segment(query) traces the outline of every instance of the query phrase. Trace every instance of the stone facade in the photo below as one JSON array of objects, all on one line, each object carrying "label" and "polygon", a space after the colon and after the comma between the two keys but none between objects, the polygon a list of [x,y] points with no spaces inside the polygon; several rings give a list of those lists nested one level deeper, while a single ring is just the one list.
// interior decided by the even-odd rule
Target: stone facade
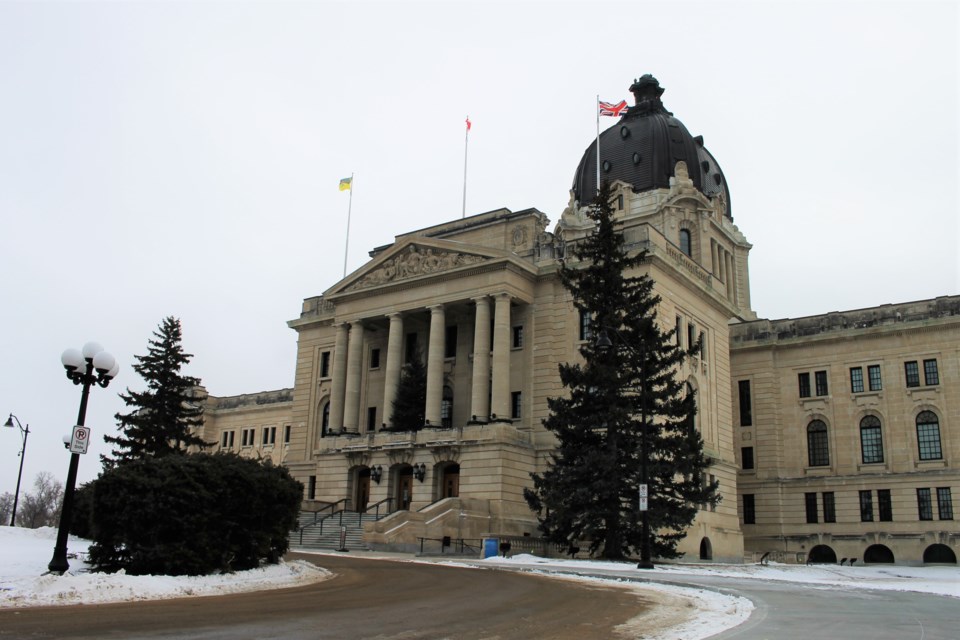
[{"label": "stone facade", "polygon": [[960,296],[788,320],[750,322],[731,326],[732,396],[737,417],[735,432],[741,469],[739,479],[741,517],[748,558],[769,552],[777,559],[792,561],[855,558],[862,562],[955,562],[960,546],[960,529],[955,518],[956,493],[960,487],[960,440],[956,427],[960,418],[960,393],[957,386],[960,358]]},{"label": "stone facade", "polygon": [[[372,510],[387,516],[365,526],[368,545],[414,549],[418,537],[537,536],[537,524],[522,495],[532,472],[543,471],[556,442],[542,426],[550,398],[563,394],[557,364],[579,359],[578,345],[591,336],[557,274],[562,260],[573,260],[570,248],[594,230],[576,193],[593,193],[599,152],[628,250],[649,256],[636,270],[650,275],[661,298],[658,319],[685,346],[702,338],[705,349],[676,373],[698,392],[698,424],[722,499],[714,510],[701,510],[679,549],[687,558],[739,561],[769,557],[790,562],[857,558],[860,562],[955,562],[960,540],[952,497],[960,490],[959,297],[788,320],[758,320],[751,306],[748,260],[751,245],[732,221],[728,185],[715,159],[663,105],[657,79],[643,75],[631,88],[638,103],[588,147],[578,167],[568,205],[550,232],[547,216],[538,210],[497,210],[396,236],[394,243],[371,250],[369,262],[319,295],[304,300],[300,316],[287,324],[299,334],[294,389],[208,400],[206,437],[227,449],[285,464],[305,486],[304,509]],[[428,371],[423,430],[396,430],[391,414],[403,363],[419,352]]]}]

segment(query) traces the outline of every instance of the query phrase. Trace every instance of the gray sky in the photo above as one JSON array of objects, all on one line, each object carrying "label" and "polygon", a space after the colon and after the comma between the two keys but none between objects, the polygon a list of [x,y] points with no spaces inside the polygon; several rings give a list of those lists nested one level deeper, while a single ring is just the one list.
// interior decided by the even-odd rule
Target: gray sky
[{"label": "gray sky", "polygon": [[[652,72],[665,88],[664,103],[717,158],[730,186],[734,221],[754,245],[750,260],[753,304],[760,317],[792,317],[958,293],[958,4],[921,2],[502,3],[0,2],[0,226],[3,365],[0,369],[0,413],[12,412],[31,427],[24,474],[25,489],[41,469],[65,479],[69,456],[59,441],[76,419],[80,393],[62,374],[60,351],[97,339],[124,365],[112,387],[92,390],[87,422],[100,444],[81,460],[80,480],[96,476],[103,432],[114,433],[119,390],[144,387],[130,366],[164,315],[182,319],[185,349],[196,356],[188,369],[216,396],[293,386],[296,334],[284,324],[299,314],[301,299],[322,293],[342,275],[348,194],[337,189],[339,179],[356,173],[348,266],[361,267],[370,248],[391,242],[396,234],[461,217],[465,116],[471,117],[467,213],[536,207],[557,222],[581,155],[595,135],[594,99],[623,100],[634,78]],[[0,491],[14,491],[19,440],[14,432],[0,429]]]}]

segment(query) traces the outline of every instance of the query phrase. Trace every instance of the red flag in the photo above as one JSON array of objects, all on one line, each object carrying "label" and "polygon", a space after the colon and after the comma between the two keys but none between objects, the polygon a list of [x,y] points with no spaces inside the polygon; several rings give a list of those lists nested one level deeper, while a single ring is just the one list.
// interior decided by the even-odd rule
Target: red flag
[{"label": "red flag", "polygon": [[599,102],[599,115],[617,117],[622,116],[628,107],[626,100],[622,100],[616,104],[605,102]]},{"label": "red flag", "polygon": [[466,128],[468,132],[471,128],[472,124],[469,118],[469,116],[467,116],[466,121]]}]

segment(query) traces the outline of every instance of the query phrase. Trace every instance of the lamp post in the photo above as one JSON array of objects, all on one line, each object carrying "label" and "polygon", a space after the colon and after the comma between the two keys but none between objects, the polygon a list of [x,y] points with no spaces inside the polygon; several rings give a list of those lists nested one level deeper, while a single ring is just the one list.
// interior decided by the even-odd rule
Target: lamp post
[{"label": "lamp post", "polygon": [[[77,427],[84,427],[85,417],[90,387],[95,384],[105,388],[118,373],[119,367],[114,357],[105,351],[102,346],[95,342],[89,342],[80,350],[67,348],[60,357],[68,378],[76,385],[82,386],[81,400],[77,420]],[[79,462],[79,453],[74,452],[71,445],[71,457],[64,494],[57,540],[52,559],[48,565],[48,571],[62,575],[70,567],[67,558],[67,542],[71,523],[74,491]]]},{"label": "lamp post", "polygon": [[[647,414],[646,385],[646,351],[645,344],[638,350],[628,343],[616,329],[612,329],[622,346],[640,357],[641,368],[640,373],[640,409],[642,426],[640,448],[641,478],[640,502],[639,506],[641,514],[641,558],[637,566],[641,569],[650,569],[654,568],[651,556],[649,519],[647,505],[649,498],[647,464],[648,460],[647,443]],[[605,327],[600,332],[596,341],[597,350],[604,353],[610,350],[613,345]]]},{"label": "lamp post", "polygon": [[29,424],[24,428],[20,421],[12,412],[4,425],[4,427],[14,428],[14,420],[21,433],[22,439],[22,447],[19,455],[20,459],[19,469],[10,522],[11,527],[15,526],[15,521],[18,503],[19,491],[20,490],[27,439],[29,434]]}]

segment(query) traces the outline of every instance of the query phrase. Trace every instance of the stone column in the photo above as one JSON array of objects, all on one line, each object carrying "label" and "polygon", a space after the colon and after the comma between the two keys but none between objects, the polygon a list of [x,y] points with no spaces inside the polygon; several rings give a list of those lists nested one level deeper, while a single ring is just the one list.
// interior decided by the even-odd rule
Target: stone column
[{"label": "stone column", "polygon": [[471,413],[474,421],[485,423],[489,421],[490,381],[490,312],[489,299],[486,295],[474,299],[476,305],[473,352],[472,386],[471,401]]},{"label": "stone column", "polygon": [[443,366],[445,346],[445,318],[443,305],[430,306],[431,315],[429,339],[428,343],[426,393],[425,420],[432,427],[436,428],[442,425],[441,410],[443,383]]},{"label": "stone column", "polygon": [[333,357],[332,384],[330,403],[330,414],[329,429],[333,431],[343,431],[344,398],[347,364],[348,332],[349,327],[345,322],[336,325],[337,332]]},{"label": "stone column", "polygon": [[725,259],[726,283],[727,298],[732,300],[733,296],[734,284],[735,277],[733,272],[731,255],[726,251],[724,255]]},{"label": "stone column", "polygon": [[392,417],[393,405],[399,383],[403,356],[403,319],[400,313],[388,313],[389,323],[388,344],[385,371],[385,382],[383,412],[383,422],[388,426],[393,426]]},{"label": "stone column", "polygon": [[502,293],[496,296],[495,301],[493,361],[492,368],[492,402],[491,413],[497,415],[497,421],[510,420],[510,294]]},{"label": "stone column", "polygon": [[361,322],[356,321],[351,323],[350,336],[346,372],[346,380],[344,398],[344,413],[343,422],[344,430],[351,433],[359,433],[359,411],[363,350],[363,336],[364,330]]},{"label": "stone column", "polygon": [[711,263],[711,272],[714,276],[718,276],[717,244],[715,240],[711,238],[710,241]]}]

